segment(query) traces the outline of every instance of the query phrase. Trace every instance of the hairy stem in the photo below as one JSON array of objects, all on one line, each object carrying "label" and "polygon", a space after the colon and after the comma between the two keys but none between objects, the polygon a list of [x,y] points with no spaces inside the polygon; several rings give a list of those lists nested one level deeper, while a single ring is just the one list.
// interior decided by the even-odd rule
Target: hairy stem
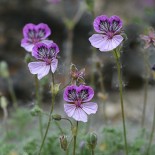
[{"label": "hairy stem", "polygon": [[74,139],[73,146],[73,155],[75,155],[76,149],[76,142],[78,129],[78,120],[76,124],[76,129],[75,134],[73,138],[74,138],[73,141]]},{"label": "hairy stem", "polygon": [[14,91],[13,86],[12,80],[8,77],[8,82],[10,94],[13,102],[13,106],[16,110],[17,108],[17,99]]},{"label": "hairy stem", "polygon": [[146,75],[144,87],[144,100],[143,105],[142,116],[141,127],[144,127],[145,120],[146,110],[147,101],[148,91],[148,80],[149,68],[151,68],[149,65],[148,60],[148,58],[145,52],[144,55],[143,53],[145,67]]},{"label": "hairy stem", "polygon": [[150,148],[152,144],[152,141],[154,136],[155,124],[155,104],[154,106],[154,110],[153,123],[150,136],[149,142],[146,155],[149,155],[150,153]]},{"label": "hairy stem", "polygon": [[[36,74],[35,77],[35,89],[36,101],[36,105],[39,106],[40,106],[40,102],[39,91],[39,82]],[[42,114],[40,114],[39,117],[39,127],[40,131],[41,139],[43,139],[43,131],[42,118]]]},{"label": "hairy stem", "polygon": [[[41,155],[41,152],[44,145],[44,143],[46,139],[50,125],[52,119],[52,115],[54,108],[55,99],[55,95],[56,94],[52,93],[52,104],[51,109],[49,114],[49,118],[46,130],[41,144],[38,155]],[[54,87],[54,75],[52,72],[52,83]]]},{"label": "hairy stem", "polygon": [[121,104],[121,111],[122,115],[123,127],[124,137],[125,149],[126,155],[128,155],[128,148],[127,141],[126,132],[125,117],[124,111],[123,96],[123,89],[122,78],[121,71],[121,67],[118,54],[117,51],[116,52],[115,49],[113,54],[116,60],[117,68],[118,75],[119,85],[120,98]]}]

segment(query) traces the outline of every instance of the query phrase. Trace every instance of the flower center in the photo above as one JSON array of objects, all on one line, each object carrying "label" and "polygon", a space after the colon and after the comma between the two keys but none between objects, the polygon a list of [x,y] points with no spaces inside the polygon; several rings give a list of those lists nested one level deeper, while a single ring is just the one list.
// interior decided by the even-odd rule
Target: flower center
[{"label": "flower center", "polygon": [[76,108],[77,107],[81,107],[82,101],[80,100],[79,100],[75,101]]},{"label": "flower center", "polygon": [[108,39],[112,39],[114,35],[114,33],[112,32],[107,32]]}]

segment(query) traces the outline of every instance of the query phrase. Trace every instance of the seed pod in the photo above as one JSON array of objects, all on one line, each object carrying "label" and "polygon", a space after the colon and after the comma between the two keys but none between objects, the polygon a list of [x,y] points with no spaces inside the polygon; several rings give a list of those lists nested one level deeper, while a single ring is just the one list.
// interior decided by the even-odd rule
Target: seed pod
[{"label": "seed pod", "polygon": [[67,137],[68,136],[63,135],[61,136],[60,137],[60,143],[61,147],[65,152],[67,149],[68,144]]}]

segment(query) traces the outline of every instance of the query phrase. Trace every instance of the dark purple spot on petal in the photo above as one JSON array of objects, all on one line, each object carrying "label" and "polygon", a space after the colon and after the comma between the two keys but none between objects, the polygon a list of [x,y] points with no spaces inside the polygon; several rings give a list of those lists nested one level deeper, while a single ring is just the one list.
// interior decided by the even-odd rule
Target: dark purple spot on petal
[{"label": "dark purple spot on petal", "polygon": [[88,89],[83,89],[79,92],[78,93],[78,99],[82,101],[88,99],[89,95]]},{"label": "dark purple spot on petal", "polygon": [[70,89],[72,90],[68,90],[68,95],[67,96],[69,100],[73,101],[77,101],[77,97],[76,90],[74,89]]}]

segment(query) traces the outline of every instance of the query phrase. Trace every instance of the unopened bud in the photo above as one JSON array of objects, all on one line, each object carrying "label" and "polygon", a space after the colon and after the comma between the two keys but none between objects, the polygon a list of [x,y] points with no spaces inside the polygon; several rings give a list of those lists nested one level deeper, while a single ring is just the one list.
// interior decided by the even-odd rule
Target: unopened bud
[{"label": "unopened bud", "polygon": [[54,86],[52,82],[51,86],[51,90],[52,94],[57,95],[57,94],[59,91],[60,85],[62,84],[58,83],[60,84],[54,84]]},{"label": "unopened bud", "polygon": [[8,104],[6,97],[2,96],[1,98],[0,96],[0,105],[2,109],[6,109],[6,108]]},{"label": "unopened bud", "polygon": [[38,106],[35,106],[31,111],[31,115],[33,116],[37,116],[41,114],[42,113],[42,109]]},{"label": "unopened bud", "polygon": [[25,58],[24,58],[26,63],[28,64],[28,63],[32,61],[32,56],[30,54],[26,54]]},{"label": "unopened bud", "polygon": [[5,61],[1,61],[0,64],[0,76],[5,77],[3,78],[8,78],[9,76],[8,66],[6,62]]},{"label": "unopened bud", "polygon": [[51,116],[53,117],[52,118],[57,121],[60,121],[62,117],[60,116],[62,115],[56,114]]},{"label": "unopened bud", "polygon": [[68,136],[63,135],[61,136],[60,137],[60,143],[61,147],[65,152],[67,149],[68,144],[67,137]]},{"label": "unopened bud", "polygon": [[97,142],[97,135],[94,133],[90,133],[89,135],[88,133],[87,139],[87,143],[89,148],[91,149],[95,149]]}]

